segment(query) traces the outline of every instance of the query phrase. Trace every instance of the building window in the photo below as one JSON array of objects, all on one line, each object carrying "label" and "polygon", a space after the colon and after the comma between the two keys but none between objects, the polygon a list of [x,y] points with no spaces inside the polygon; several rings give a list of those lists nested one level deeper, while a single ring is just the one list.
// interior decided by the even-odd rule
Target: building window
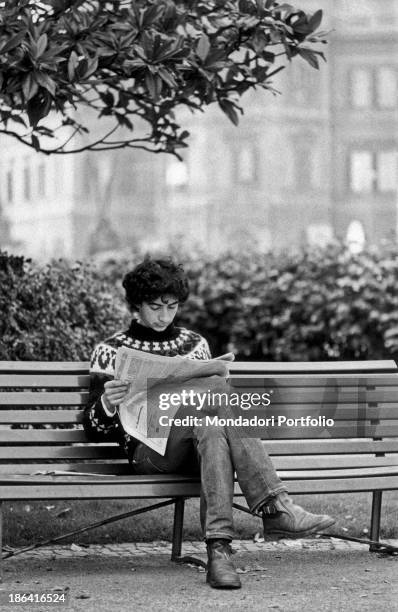
[{"label": "building window", "polygon": [[376,154],[376,162],[377,184],[378,191],[383,192],[389,192],[397,189],[397,177],[398,173],[397,169],[398,165],[398,156],[396,151],[391,150],[389,151],[382,151]]},{"label": "building window", "polygon": [[307,137],[299,137],[293,142],[294,152],[294,185],[298,191],[307,191],[313,189],[315,186],[314,165],[314,147],[312,135],[308,135]]},{"label": "building window", "polygon": [[38,193],[39,197],[45,197],[46,193],[46,177],[45,166],[44,162],[43,162],[39,164],[38,169]]},{"label": "building window", "polygon": [[237,153],[237,178],[238,182],[246,184],[255,182],[256,178],[256,151],[254,146],[248,143],[243,143]]},{"label": "building window", "polygon": [[358,109],[365,109],[374,108],[387,109],[396,108],[397,104],[398,86],[397,82],[398,76],[397,69],[393,67],[385,66],[380,67],[354,68],[350,74],[350,98],[352,107]]},{"label": "building window", "polygon": [[377,70],[376,77],[376,83],[377,105],[381,108],[395,108],[397,104],[397,97],[398,93],[397,86],[397,72],[393,68],[387,67],[382,67]]},{"label": "building window", "polygon": [[367,193],[372,192],[374,180],[374,173],[372,153],[368,151],[355,151],[351,153],[350,168],[350,189],[355,193]]},{"label": "building window", "polygon": [[7,201],[11,204],[14,200],[14,179],[13,172],[11,169],[7,171],[6,176]]},{"label": "building window", "polygon": [[346,242],[349,249],[351,253],[356,254],[362,252],[364,248],[366,240],[365,233],[362,223],[358,220],[352,220],[347,229],[346,238]]},{"label": "building window", "polygon": [[187,163],[184,161],[180,161],[176,159],[172,159],[168,161],[166,169],[166,176],[165,178],[167,187],[174,190],[184,190],[188,187],[189,179],[189,172]]},{"label": "building window", "polygon": [[370,70],[359,68],[351,71],[351,103],[354,108],[370,108],[372,105],[372,74]]},{"label": "building window", "polygon": [[367,150],[353,151],[350,155],[350,188],[353,193],[367,193],[376,192],[385,193],[397,190],[398,166],[398,160],[397,151],[392,150],[376,151]]},{"label": "building window", "polygon": [[31,199],[31,174],[30,169],[28,165],[25,165],[24,169],[23,170],[23,189],[24,199],[28,201]]}]

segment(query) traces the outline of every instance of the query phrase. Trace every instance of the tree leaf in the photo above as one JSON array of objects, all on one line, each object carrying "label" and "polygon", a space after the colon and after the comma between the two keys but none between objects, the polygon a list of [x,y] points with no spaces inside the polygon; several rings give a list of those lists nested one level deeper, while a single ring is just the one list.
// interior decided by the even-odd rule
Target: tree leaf
[{"label": "tree leaf", "polygon": [[222,110],[227,116],[236,127],[239,123],[239,117],[235,108],[233,104],[230,100],[226,99],[222,99],[220,100],[219,101],[219,105]]},{"label": "tree leaf", "polygon": [[46,116],[50,112],[52,101],[50,94],[45,90],[41,90],[36,96],[29,100],[27,107],[27,111],[30,125],[33,127],[36,127],[39,121]]},{"label": "tree leaf", "polygon": [[48,90],[53,97],[55,97],[56,89],[56,85],[55,81],[50,78],[47,74],[42,72],[36,71],[35,73],[35,77],[39,85],[43,87]]},{"label": "tree leaf", "polygon": [[48,39],[47,34],[43,33],[39,38],[37,42],[37,57],[39,58],[44,52],[47,46]]},{"label": "tree leaf", "polygon": [[68,76],[70,81],[74,81],[76,76],[76,70],[78,66],[79,62],[78,56],[77,55],[75,51],[72,51],[69,58],[68,63]]},{"label": "tree leaf", "polygon": [[317,57],[315,53],[309,49],[305,48],[300,48],[299,46],[298,50],[298,54],[313,67],[316,69],[319,69],[319,62]]},{"label": "tree leaf", "polygon": [[309,21],[309,25],[311,29],[311,33],[318,29],[322,21],[323,16],[323,12],[320,8],[319,10],[315,12],[312,16]]},{"label": "tree leaf", "polygon": [[26,31],[24,30],[20,32],[8,40],[8,42],[0,49],[0,53],[4,54],[10,51],[20,44],[25,37],[26,35]]},{"label": "tree leaf", "polygon": [[22,90],[26,101],[30,100],[37,94],[39,86],[34,76],[33,72],[29,72],[26,76],[22,84]]},{"label": "tree leaf", "polygon": [[202,61],[205,61],[209,52],[210,48],[210,42],[208,36],[204,33],[203,32],[197,44],[196,51],[197,54]]}]

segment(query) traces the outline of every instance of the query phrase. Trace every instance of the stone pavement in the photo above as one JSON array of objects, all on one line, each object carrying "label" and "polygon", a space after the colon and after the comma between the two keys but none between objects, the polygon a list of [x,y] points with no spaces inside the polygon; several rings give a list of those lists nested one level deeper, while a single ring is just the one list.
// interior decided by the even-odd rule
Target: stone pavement
[{"label": "stone pavement", "polygon": [[[137,557],[145,555],[171,555],[171,543],[166,541],[155,541],[146,543],[90,544],[91,545],[76,544],[48,546],[21,553],[26,559],[31,558],[47,560],[59,557],[65,558],[94,556],[109,557]],[[234,540],[232,547],[235,552],[239,553],[246,552],[300,550],[328,551],[333,550],[347,551],[352,550],[367,550],[367,546],[364,544],[331,538],[316,537],[312,538],[294,540],[288,539],[281,539],[277,541],[265,541],[256,542],[248,540]],[[183,555],[206,556],[205,544],[201,541],[183,541]],[[382,541],[398,547],[398,540],[386,539]],[[5,546],[6,551],[14,549]]]},{"label": "stone pavement", "polygon": [[[261,543],[235,540],[233,546],[237,554],[232,557],[242,580],[242,589],[235,591],[212,589],[206,584],[204,569],[185,564],[181,565],[170,562],[170,542],[132,543],[82,546],[77,543],[45,547],[21,554],[4,561],[4,581],[0,586],[0,610],[6,612],[15,610],[17,605],[8,603],[10,594],[67,592],[68,602],[62,609],[74,612],[174,612],[221,610],[239,612],[273,610],[283,612],[398,612],[398,556],[369,553],[366,545],[333,539],[315,538]],[[183,553],[205,559],[205,543],[184,541]],[[45,612],[51,609],[49,604],[18,605],[18,609],[36,612]]]}]

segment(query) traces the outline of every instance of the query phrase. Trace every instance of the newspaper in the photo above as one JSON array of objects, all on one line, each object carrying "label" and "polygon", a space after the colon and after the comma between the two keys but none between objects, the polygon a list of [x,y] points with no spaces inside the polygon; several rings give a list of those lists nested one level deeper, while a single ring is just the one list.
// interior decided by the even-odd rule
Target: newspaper
[{"label": "newspaper", "polygon": [[[171,426],[159,427],[157,405],[150,403],[157,400],[158,395],[149,393],[152,387],[158,387],[160,381],[177,385],[188,381],[193,378],[199,378],[216,374],[227,377],[228,371],[228,362],[220,358],[205,360],[196,360],[181,356],[167,357],[149,353],[139,350],[122,347],[117,350],[115,369],[115,378],[129,383],[127,395],[119,407],[119,414],[122,425],[125,431],[136,439],[144,443],[161,455],[165,454],[167,442]],[[176,405],[168,409],[168,416],[173,417],[180,406]],[[158,438],[148,437],[148,431],[156,431]],[[158,419],[156,425],[154,419]]]}]

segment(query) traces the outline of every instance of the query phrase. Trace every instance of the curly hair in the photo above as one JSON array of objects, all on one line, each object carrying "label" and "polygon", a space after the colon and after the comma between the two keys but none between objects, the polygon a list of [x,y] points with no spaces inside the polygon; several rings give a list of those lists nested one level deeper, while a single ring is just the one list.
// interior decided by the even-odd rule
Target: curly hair
[{"label": "curly hair", "polygon": [[135,310],[144,302],[149,302],[157,299],[165,295],[171,295],[176,297],[180,303],[185,302],[189,294],[189,289],[188,280],[181,264],[175,264],[171,259],[157,259],[153,260],[148,258],[139,264],[131,271],[125,275],[122,284],[125,290],[126,300],[131,310]]}]

